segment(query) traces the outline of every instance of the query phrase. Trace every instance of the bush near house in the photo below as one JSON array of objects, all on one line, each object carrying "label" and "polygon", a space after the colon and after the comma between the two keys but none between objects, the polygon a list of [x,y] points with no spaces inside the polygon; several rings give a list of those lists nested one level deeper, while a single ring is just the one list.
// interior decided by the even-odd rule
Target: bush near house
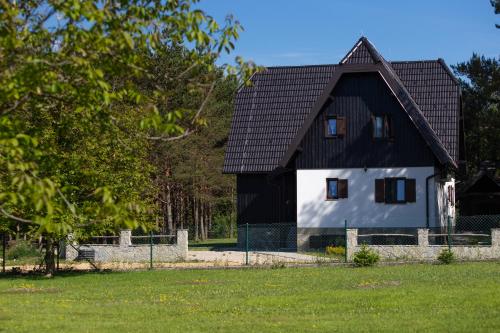
[{"label": "bush near house", "polygon": [[33,258],[40,257],[40,251],[29,242],[23,240],[19,240],[11,243],[6,253],[6,258],[9,260],[16,260],[24,258]]},{"label": "bush near house", "polygon": [[356,265],[361,267],[362,266],[372,266],[376,264],[378,262],[380,258],[377,252],[371,249],[365,244],[363,244],[360,250],[354,254],[354,256],[353,260]]},{"label": "bush near house", "polygon": [[449,249],[443,249],[440,253],[437,258],[442,264],[449,264],[455,261],[456,259],[454,253]]},{"label": "bush near house", "polygon": [[341,246],[337,246],[332,245],[325,247],[325,254],[327,255],[344,256],[345,254],[345,247]]}]

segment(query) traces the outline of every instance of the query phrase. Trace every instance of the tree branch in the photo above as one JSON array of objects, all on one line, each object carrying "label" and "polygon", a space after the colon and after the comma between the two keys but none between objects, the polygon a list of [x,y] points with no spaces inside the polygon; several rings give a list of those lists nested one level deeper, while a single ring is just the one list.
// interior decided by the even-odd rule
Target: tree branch
[{"label": "tree branch", "polygon": [[154,140],[165,141],[165,142],[178,140],[184,138],[188,136],[196,131],[197,130],[193,128],[193,126],[205,108],[212,94],[216,84],[217,80],[214,80],[211,84],[208,92],[196,113],[192,119],[191,122],[191,128],[187,128],[184,132],[184,133],[178,136],[173,137],[165,136],[147,136],[146,138],[150,140]]},{"label": "tree branch", "polygon": [[10,107],[3,110],[2,114],[6,114],[11,112],[12,111],[16,109],[28,99],[29,95],[30,94],[27,94],[20,99],[14,102],[13,106]]},{"label": "tree branch", "polygon": [[2,208],[0,208],[0,213],[6,217],[11,219],[15,221],[27,224],[35,224],[35,222],[31,220],[20,218],[10,214],[7,212]]},{"label": "tree branch", "polygon": [[146,136],[147,139],[150,140],[164,141],[165,142],[178,140],[186,137],[190,135],[196,131],[197,130],[193,130],[187,129],[183,134],[176,136],[172,137],[162,136]]},{"label": "tree branch", "polygon": [[194,124],[196,120],[204,109],[215,87],[215,85],[217,81],[215,79],[212,83],[206,96],[199,108],[197,112],[193,118],[191,122],[191,124]]}]

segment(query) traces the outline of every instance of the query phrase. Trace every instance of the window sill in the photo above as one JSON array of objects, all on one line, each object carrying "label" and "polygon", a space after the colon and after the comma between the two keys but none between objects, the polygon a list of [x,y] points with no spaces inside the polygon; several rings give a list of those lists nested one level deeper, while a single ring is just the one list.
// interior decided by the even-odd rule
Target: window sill
[{"label": "window sill", "polygon": [[384,204],[389,205],[404,205],[409,203],[411,202],[384,202]]}]

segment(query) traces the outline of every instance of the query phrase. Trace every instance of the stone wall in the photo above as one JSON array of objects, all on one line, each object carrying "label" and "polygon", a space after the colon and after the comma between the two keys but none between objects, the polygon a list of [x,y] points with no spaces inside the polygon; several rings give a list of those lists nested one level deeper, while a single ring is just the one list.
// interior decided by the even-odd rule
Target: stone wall
[{"label": "stone wall", "polygon": [[[77,249],[84,250],[93,250],[95,254],[95,262],[140,262],[149,261],[151,248],[149,244],[141,245],[132,245],[131,230],[124,230],[120,232],[120,240],[119,245],[83,244],[78,245],[76,244],[66,246],[66,260],[74,260],[78,257],[78,253]],[[164,262],[182,261],[187,259],[188,247],[188,234],[187,230],[177,230],[176,244],[156,244],[152,246],[153,252],[153,261]]]},{"label": "stone wall", "polygon": [[[429,245],[428,236],[428,229],[418,229],[418,245],[369,245],[368,247],[376,251],[380,255],[381,259],[398,260],[436,260],[441,251],[449,246]],[[500,259],[500,229],[491,229],[491,246],[462,246],[460,245],[452,246],[452,251],[458,260],[477,260]],[[359,251],[362,247],[358,245],[357,235],[358,237],[357,229],[347,229],[347,256],[349,261],[352,261],[355,252]]]}]

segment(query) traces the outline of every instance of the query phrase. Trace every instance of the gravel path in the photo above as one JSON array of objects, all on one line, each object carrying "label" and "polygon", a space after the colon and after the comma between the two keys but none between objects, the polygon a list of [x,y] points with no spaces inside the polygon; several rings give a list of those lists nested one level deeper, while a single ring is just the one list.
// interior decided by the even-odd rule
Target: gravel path
[{"label": "gravel path", "polygon": [[[283,263],[315,263],[323,259],[315,256],[291,252],[249,252],[249,264],[254,265],[269,265]],[[208,262],[231,266],[238,265],[244,265],[246,262],[246,253],[242,251],[190,251],[188,254],[188,261]]]},{"label": "gravel path", "polygon": [[[246,253],[242,251],[189,251],[187,260],[180,262],[163,263],[159,262],[154,262],[154,268],[173,269],[181,269],[192,268],[197,269],[201,268],[228,267],[234,267],[245,266],[246,262]],[[286,264],[311,264],[325,262],[335,262],[335,260],[305,254],[289,252],[249,252],[249,265],[269,265],[267,266]],[[100,269],[107,269],[119,271],[123,271],[149,268],[149,262],[128,263],[122,262],[112,262],[108,263],[94,263]],[[59,264],[61,269],[89,270],[93,268],[88,262],[69,262],[63,261]],[[25,272],[35,269],[35,265],[17,265]],[[11,270],[12,266],[7,266],[7,271]]]}]

